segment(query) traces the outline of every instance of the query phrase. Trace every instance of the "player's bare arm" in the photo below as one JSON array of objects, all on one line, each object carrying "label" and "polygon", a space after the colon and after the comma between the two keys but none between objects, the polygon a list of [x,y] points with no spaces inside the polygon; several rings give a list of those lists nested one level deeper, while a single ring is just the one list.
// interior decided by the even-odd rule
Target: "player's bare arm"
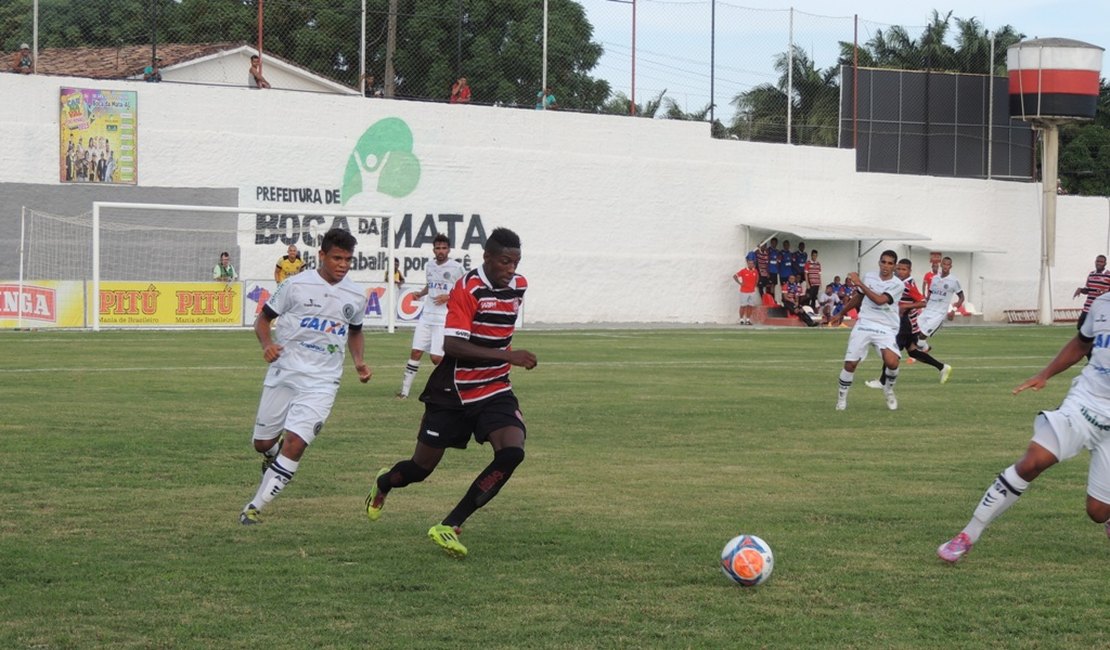
[{"label": "player's bare arm", "polygon": [[1086,340],[1080,335],[1076,335],[1063,347],[1057,355],[1044,369],[1015,388],[1011,393],[1015,395],[1028,389],[1038,391],[1048,383],[1049,379],[1072,366],[1080,360],[1085,359],[1093,344],[1093,340]]},{"label": "player's bare arm", "polygon": [[262,347],[264,360],[268,363],[271,363],[279,358],[283,350],[283,346],[274,343],[271,337],[271,327],[272,319],[264,310],[257,316],[254,326],[254,331]]},{"label": "player's bare arm", "polygon": [[537,366],[537,357],[527,350],[505,350],[486,348],[457,337],[447,336],[444,341],[444,353],[460,359],[477,360],[506,361],[512,365],[522,367],[529,370]]},{"label": "player's bare arm", "polygon": [[355,369],[359,377],[360,383],[367,383],[372,377],[372,369],[364,362],[364,336],[361,329],[351,331],[348,337],[348,348],[351,354]]}]

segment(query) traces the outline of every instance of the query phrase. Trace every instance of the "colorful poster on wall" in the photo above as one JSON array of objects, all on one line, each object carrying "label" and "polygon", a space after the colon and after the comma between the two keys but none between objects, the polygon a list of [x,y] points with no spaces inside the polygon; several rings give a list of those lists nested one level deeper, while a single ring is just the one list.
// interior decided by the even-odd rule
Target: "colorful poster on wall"
[{"label": "colorful poster on wall", "polygon": [[60,91],[60,181],[67,183],[137,184],[137,92],[128,91],[70,88],[62,87]]}]

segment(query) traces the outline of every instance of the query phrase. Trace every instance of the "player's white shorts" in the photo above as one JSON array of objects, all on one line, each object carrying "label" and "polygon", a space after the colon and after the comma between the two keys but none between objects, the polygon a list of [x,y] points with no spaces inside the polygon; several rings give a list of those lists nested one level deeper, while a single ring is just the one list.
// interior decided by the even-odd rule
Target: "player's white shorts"
[{"label": "player's white shorts", "polygon": [[444,324],[430,324],[419,321],[414,332],[411,350],[421,350],[429,353],[434,356],[441,357],[444,355],[443,343],[444,343]]},{"label": "player's white shorts", "polygon": [[303,439],[306,444],[311,444],[320,432],[332,409],[338,387],[338,382],[321,383],[317,380],[308,381],[302,376],[286,372],[280,374],[271,366],[264,383],[252,438],[256,440],[267,440],[276,438],[282,430],[290,431]]},{"label": "player's white shorts", "polygon": [[947,316],[947,312],[940,312],[924,310],[918,315],[917,322],[921,333],[927,337],[932,335],[940,328]]},{"label": "player's white shorts", "polygon": [[888,349],[896,354],[900,354],[896,341],[896,333],[886,328],[861,321],[858,321],[854,326],[849,337],[847,348],[844,359],[846,361],[863,361],[867,356],[869,347],[874,346],[877,350]]},{"label": "player's white shorts", "polygon": [[1058,409],[1040,413],[1035,420],[1033,441],[1050,451],[1061,461],[1075,457],[1084,448],[1090,450],[1091,456],[1088,474],[1087,494],[1101,502],[1110,504],[1110,416],[1093,411],[1070,393]]},{"label": "player's white shorts", "polygon": [[758,292],[754,291],[748,293],[740,292],[740,307],[746,307],[750,306],[754,307],[759,305],[759,296]]}]

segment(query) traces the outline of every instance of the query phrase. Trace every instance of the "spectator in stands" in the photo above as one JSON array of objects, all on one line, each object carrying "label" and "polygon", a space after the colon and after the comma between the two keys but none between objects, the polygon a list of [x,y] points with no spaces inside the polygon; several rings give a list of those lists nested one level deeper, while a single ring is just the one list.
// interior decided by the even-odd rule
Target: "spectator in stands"
[{"label": "spectator in stands", "polygon": [[238,278],[237,273],[234,267],[231,263],[229,253],[225,251],[221,253],[219,263],[213,269],[213,280],[225,283],[229,283]]},{"label": "spectator in stands", "polygon": [[775,287],[778,282],[779,272],[779,264],[780,252],[778,247],[779,243],[777,237],[772,237],[769,242],[767,251],[768,255],[768,286],[765,291],[765,295],[770,295],[773,303],[775,300]]},{"label": "spectator in stands", "polygon": [[754,252],[754,254],[757,270],[759,275],[758,288],[760,296],[766,294],[771,286],[769,275],[769,252],[767,242],[762,242]]},{"label": "spectator in stands", "polygon": [[759,276],[754,257],[749,256],[746,260],[746,267],[737,272],[733,277],[734,281],[739,284],[740,300],[739,314],[741,325],[752,325],[752,316],[758,303],[757,288]]},{"label": "spectator in stands", "polygon": [[1110,274],[1106,270],[1107,259],[1105,255],[1098,255],[1095,260],[1095,270],[1089,273],[1084,287],[1077,288],[1073,294],[1073,298],[1083,294],[1087,296],[1078,320],[1077,329],[1082,327],[1092,304],[1097,297],[1110,290]]},{"label": "spectator in stands", "polygon": [[791,250],[791,245],[789,240],[783,240],[782,244],[782,248],[779,253],[779,267],[778,274],[780,287],[785,287],[789,277],[794,276],[795,280],[800,277],[800,269],[795,270],[794,263],[794,254]]},{"label": "spectator in stands", "polygon": [[537,93],[537,97],[536,110],[552,110],[557,109],[557,103],[556,98],[552,92],[551,88],[549,87]]},{"label": "spectator in stands", "polygon": [[808,292],[807,279],[805,275],[805,266],[808,262],[809,256],[805,251],[806,246],[805,242],[798,242],[797,249],[794,253],[794,271],[797,277],[798,282],[802,285],[803,290],[803,294],[806,294],[802,304],[812,304],[808,299]]},{"label": "spectator in stands", "polygon": [[250,65],[248,79],[248,86],[252,88],[271,88],[270,83],[263,77],[261,58],[257,55],[250,56]]},{"label": "spectator in stands", "polygon": [[162,82],[162,77],[160,67],[162,59],[161,57],[154,57],[150,65],[146,66],[144,70],[144,81],[153,83]]},{"label": "spectator in stands", "polygon": [[[803,270],[806,288],[806,298],[804,303],[812,307],[816,307],[818,296],[821,290],[821,264],[818,260],[818,250],[815,249],[811,251],[809,260],[804,262]],[[804,243],[800,243],[798,247],[804,247]]]},{"label": "spectator in stands", "polygon": [[[398,290],[400,290],[405,281],[405,278],[401,271],[399,258],[395,258],[393,267],[392,280]],[[385,278],[386,283],[390,281],[390,275],[387,271]]]},{"label": "spectator in stands", "polygon": [[838,311],[841,303],[840,298],[834,289],[834,285],[830,283],[825,287],[825,291],[817,298],[815,310],[821,315],[823,324],[828,324],[832,318]]},{"label": "spectator in stands", "polygon": [[383,97],[383,92],[380,87],[375,87],[375,75],[368,73],[363,76],[363,91],[364,97],[370,98],[373,97]]},{"label": "spectator in stands", "polygon": [[20,45],[20,50],[14,54],[11,68],[11,72],[23,74],[31,74],[33,71],[33,58],[31,54],[30,47],[26,42]]},{"label": "spectator in stands", "polygon": [[469,103],[471,99],[471,90],[465,77],[459,77],[456,82],[452,85],[449,103]]},{"label": "spectator in stands", "polygon": [[934,254],[932,252],[930,261],[931,265],[931,270],[925,273],[923,277],[921,291],[924,296],[928,297],[931,287],[932,280],[940,271],[941,257],[939,253]]},{"label": "spectator in stands", "polygon": [[804,292],[800,283],[797,282],[796,276],[790,274],[781,286],[782,304],[788,315],[797,315],[800,310],[800,302]]},{"label": "spectator in stands", "polygon": [[275,282],[279,285],[286,279],[291,276],[299,273],[303,270],[305,263],[299,256],[298,250],[296,245],[292,244],[288,246],[287,255],[280,258],[275,266],[274,277]]}]

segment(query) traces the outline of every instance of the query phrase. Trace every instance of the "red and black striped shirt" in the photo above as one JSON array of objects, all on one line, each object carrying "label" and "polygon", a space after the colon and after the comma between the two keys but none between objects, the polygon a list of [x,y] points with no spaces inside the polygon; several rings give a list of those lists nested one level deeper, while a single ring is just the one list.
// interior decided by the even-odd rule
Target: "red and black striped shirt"
[{"label": "red and black striped shirt", "polygon": [[[509,351],[527,282],[523,276],[516,274],[505,288],[494,287],[479,267],[468,272],[456,283],[450,295],[443,336],[462,338],[478,346]],[[435,369],[421,397],[423,402],[456,406],[474,403],[511,390],[509,375],[510,365],[507,361],[486,361],[456,358],[447,354]]]},{"label": "red and black striped shirt", "polygon": [[1110,272],[1104,271],[1101,272],[1096,270],[1089,273],[1085,286],[1082,291],[1087,297],[1082,309],[1084,313],[1089,312],[1091,305],[1096,298],[1110,290]]}]

